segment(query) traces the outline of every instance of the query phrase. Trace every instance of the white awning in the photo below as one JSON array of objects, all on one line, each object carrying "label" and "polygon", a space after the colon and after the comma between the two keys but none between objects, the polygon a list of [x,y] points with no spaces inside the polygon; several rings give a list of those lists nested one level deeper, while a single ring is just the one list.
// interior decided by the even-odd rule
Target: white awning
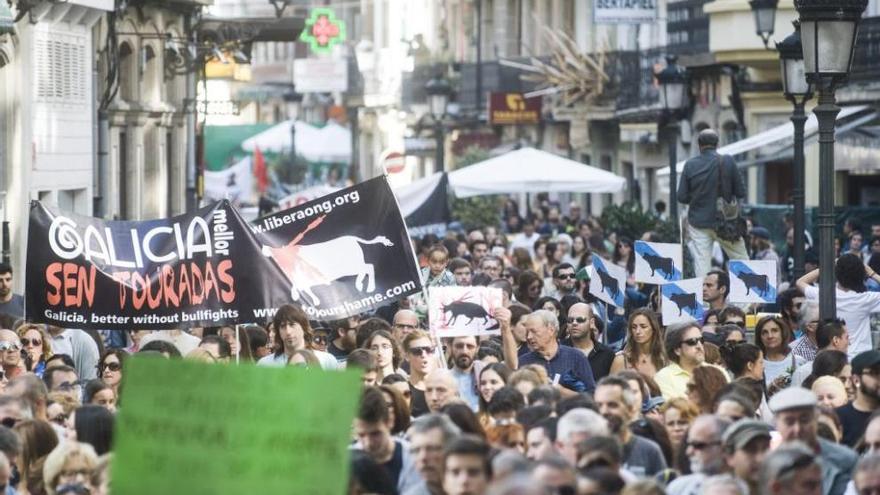
[{"label": "white awning", "polygon": [[[727,155],[737,155],[788,139],[793,139],[794,129],[793,124],[789,122],[728,145],[718,148],[717,153]],[[818,132],[818,122],[815,114],[810,114],[805,126],[805,139],[809,139]],[[866,104],[858,106],[844,107],[838,115],[838,121],[852,116],[869,108]],[[669,176],[669,166],[657,169],[657,176]],[[677,171],[679,175],[683,172],[685,160],[677,163]]]}]

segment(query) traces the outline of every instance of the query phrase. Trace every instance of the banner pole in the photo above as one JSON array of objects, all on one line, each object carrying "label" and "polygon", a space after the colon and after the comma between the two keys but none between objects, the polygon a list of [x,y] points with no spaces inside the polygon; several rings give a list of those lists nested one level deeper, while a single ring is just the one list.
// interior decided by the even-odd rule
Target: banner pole
[{"label": "banner pole", "polygon": [[235,358],[236,360],[236,364],[239,365],[240,363],[240,351],[241,353],[240,344],[241,340],[240,339],[240,325],[236,323],[235,328],[235,336],[236,342],[238,342],[239,343]]},{"label": "banner pole", "polygon": [[611,305],[606,302],[605,305],[606,314],[605,317],[606,322],[605,324],[605,328],[603,332],[603,344],[607,346],[608,344],[608,332],[611,319],[609,309]]}]

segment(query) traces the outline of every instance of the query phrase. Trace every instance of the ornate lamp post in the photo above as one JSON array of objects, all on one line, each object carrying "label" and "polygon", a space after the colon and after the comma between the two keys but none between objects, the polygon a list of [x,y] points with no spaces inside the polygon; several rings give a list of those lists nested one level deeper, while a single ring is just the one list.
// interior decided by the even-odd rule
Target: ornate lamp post
[{"label": "ornate lamp post", "polygon": [[677,57],[671,55],[666,57],[667,66],[655,75],[660,85],[660,98],[664,111],[661,124],[665,122],[670,129],[669,154],[670,172],[669,177],[670,185],[669,212],[670,218],[673,222],[676,236],[679,228],[678,217],[677,180],[677,158],[678,122],[682,113],[688,107],[688,75],[686,69],[677,64]]},{"label": "ornate lamp post", "polygon": [[812,85],[806,81],[799,21],[794,21],[795,31],[776,46],[779,53],[783,87],[785,98],[792,103],[794,108],[791,118],[794,128],[794,185],[791,196],[794,207],[794,268],[793,273],[795,280],[804,274],[805,250],[805,191],[804,129],[807,118],[805,111],[805,103],[812,98]]},{"label": "ornate lamp post", "polygon": [[435,161],[435,171],[442,172],[445,167],[445,131],[443,125],[443,120],[447,111],[447,107],[452,90],[450,83],[441,75],[439,74],[426,83],[425,88],[429,101],[429,108],[434,121],[434,127],[436,140]]},{"label": "ornate lamp post", "polygon": [[778,0],[751,0],[749,4],[754,15],[756,29],[756,33],[760,36],[763,41],[765,48],[769,49],[769,40],[774,32]]},{"label": "ornate lamp post", "polygon": [[847,81],[852,63],[860,18],[869,0],[795,0],[795,5],[800,15],[801,33],[806,77],[808,82],[818,89],[818,105],[814,110],[818,120],[820,153],[820,198],[818,226],[820,241],[820,318],[824,320],[836,318],[836,299],[834,269],[834,233],[835,229],[834,214],[834,147],[836,118],[840,110],[836,103],[835,94],[836,88]]}]

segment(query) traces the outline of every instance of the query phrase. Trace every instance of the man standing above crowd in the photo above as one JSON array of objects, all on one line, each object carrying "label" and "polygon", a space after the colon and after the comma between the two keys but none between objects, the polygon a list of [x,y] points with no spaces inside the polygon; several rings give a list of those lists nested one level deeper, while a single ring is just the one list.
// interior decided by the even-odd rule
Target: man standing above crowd
[{"label": "man standing above crowd", "polygon": [[711,265],[713,242],[717,241],[730,259],[749,259],[745,243],[741,237],[735,241],[730,241],[720,238],[715,231],[716,223],[717,201],[719,190],[727,200],[735,198],[741,203],[745,200],[746,192],[741,176],[732,157],[719,155],[716,150],[719,138],[715,130],[705,129],[698,134],[698,143],[701,155],[687,160],[678,187],[678,201],[689,206],[687,214],[687,234],[691,241],[691,249],[694,256],[695,277],[703,277],[709,272]]},{"label": "man standing above crowd", "polygon": [[476,360],[478,345],[476,337],[472,336],[460,336],[452,339],[452,356],[453,366],[452,373],[458,384],[458,394],[475,412],[479,407],[479,375],[484,363]]},{"label": "man standing above crowd", "polygon": [[11,266],[7,263],[0,263],[0,314],[5,314],[17,318],[22,318],[24,315],[24,301],[22,296],[13,292],[13,271]]},{"label": "man standing above crowd", "polygon": [[608,375],[615,356],[613,349],[597,341],[595,323],[591,305],[584,303],[576,303],[569,308],[566,327],[568,332],[570,346],[579,350],[588,358],[593,374],[594,379],[598,380]]}]

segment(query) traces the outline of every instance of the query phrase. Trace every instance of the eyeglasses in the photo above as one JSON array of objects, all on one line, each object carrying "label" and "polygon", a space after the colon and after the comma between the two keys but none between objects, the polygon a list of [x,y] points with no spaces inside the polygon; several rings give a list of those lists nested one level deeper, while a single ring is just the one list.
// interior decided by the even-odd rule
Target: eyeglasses
[{"label": "eyeglasses", "polygon": [[777,479],[781,479],[787,474],[793,471],[804,468],[816,462],[812,456],[802,455],[796,458],[788,465],[782,468],[777,475]]},{"label": "eyeglasses", "polygon": [[701,451],[711,447],[717,446],[721,444],[721,441],[705,442],[692,442],[688,441],[686,446],[695,450]]},{"label": "eyeglasses", "polygon": [[590,320],[589,319],[585,317],[570,317],[566,320],[568,324],[572,324],[574,323],[581,324],[585,323]]},{"label": "eyeglasses", "polygon": [[556,278],[560,280],[573,279],[577,278],[575,274],[560,274],[555,277]]},{"label": "eyeglasses", "polygon": [[84,383],[80,381],[76,381],[74,382],[63,382],[57,385],[57,389],[61,391],[70,391],[80,387]]},{"label": "eyeglasses", "polygon": [[0,341],[0,352],[5,351],[18,351],[22,348],[19,343],[8,341]]},{"label": "eyeglasses", "polygon": [[106,371],[117,372],[121,370],[121,364],[117,362],[113,362],[109,363],[106,363],[101,365],[100,367],[102,371]]},{"label": "eyeglasses", "polygon": [[413,356],[417,356],[428,355],[432,354],[436,351],[434,346],[422,346],[420,347],[413,347],[409,349],[409,353]]},{"label": "eyeglasses", "polygon": [[34,338],[35,339],[22,338],[22,342],[25,347],[30,346],[28,345],[35,347],[41,347],[43,343],[42,340]]},{"label": "eyeglasses", "polygon": [[683,340],[682,343],[692,347],[696,346],[703,343],[705,338],[699,337],[695,338],[694,338]]}]

